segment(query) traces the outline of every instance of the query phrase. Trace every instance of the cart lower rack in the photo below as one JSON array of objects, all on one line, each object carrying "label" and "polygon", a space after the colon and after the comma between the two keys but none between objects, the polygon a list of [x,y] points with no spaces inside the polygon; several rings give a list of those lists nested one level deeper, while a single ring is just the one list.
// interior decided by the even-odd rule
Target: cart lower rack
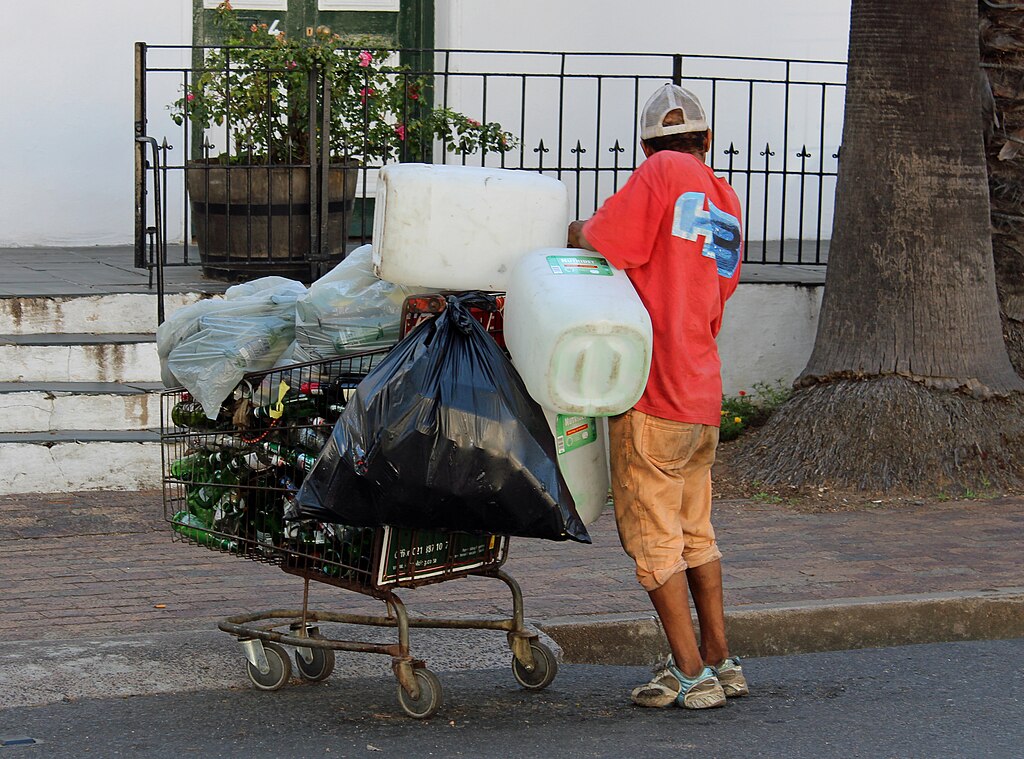
[{"label": "cart lower rack", "polygon": [[[293,662],[284,646],[293,646],[297,675],[310,682],[326,679],[334,670],[336,650],[389,655],[397,681],[399,706],[412,718],[432,716],[444,701],[440,681],[410,650],[410,628],[477,629],[506,632],[515,679],[526,689],[544,689],[558,673],[555,656],[524,624],[523,599],[519,585],[501,567],[507,557],[508,537],[428,530],[356,527],[307,521],[285,522],[295,495],[354,388],[387,351],[378,351],[301,364],[247,375],[224,404],[216,421],[208,419],[184,389],[165,391],[161,410],[164,514],[177,539],[247,559],[272,564],[304,580],[301,608],[270,610],[227,617],[218,626],[239,639],[245,652],[247,676],[259,690],[277,690],[290,680]],[[497,578],[512,592],[512,617],[500,619],[411,618],[395,591],[472,575]],[[378,616],[328,612],[309,608],[309,584],[311,580],[382,600],[386,612]],[[323,622],[396,628],[398,641],[390,644],[327,638],[320,629]]]}]

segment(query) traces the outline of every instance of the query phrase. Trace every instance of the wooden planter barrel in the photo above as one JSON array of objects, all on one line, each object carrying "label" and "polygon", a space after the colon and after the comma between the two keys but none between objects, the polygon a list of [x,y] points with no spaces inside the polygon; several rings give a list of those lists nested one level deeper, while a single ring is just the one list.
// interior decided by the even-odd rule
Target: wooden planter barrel
[{"label": "wooden planter barrel", "polygon": [[[309,166],[228,166],[191,160],[186,168],[186,180],[192,214],[194,235],[205,275],[231,281],[273,274],[307,281],[315,274],[312,270]],[[357,164],[331,164],[328,173],[327,230],[321,242],[321,258],[328,268],[344,258],[348,225],[354,201],[358,169]]]}]

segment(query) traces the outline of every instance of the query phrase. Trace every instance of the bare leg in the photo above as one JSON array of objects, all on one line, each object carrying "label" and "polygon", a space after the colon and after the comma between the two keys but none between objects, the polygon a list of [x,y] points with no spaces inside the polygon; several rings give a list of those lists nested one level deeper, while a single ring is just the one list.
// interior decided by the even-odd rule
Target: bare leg
[{"label": "bare leg", "polygon": [[700,626],[701,636],[699,651],[703,662],[713,666],[729,656],[725,630],[722,573],[720,560],[716,560],[697,567],[686,569],[687,583],[692,594]]},{"label": "bare leg", "polygon": [[648,592],[661,621],[672,651],[676,666],[688,677],[694,677],[702,671],[704,663],[697,645],[696,636],[692,621],[686,583],[683,572],[675,573],[662,587]]}]

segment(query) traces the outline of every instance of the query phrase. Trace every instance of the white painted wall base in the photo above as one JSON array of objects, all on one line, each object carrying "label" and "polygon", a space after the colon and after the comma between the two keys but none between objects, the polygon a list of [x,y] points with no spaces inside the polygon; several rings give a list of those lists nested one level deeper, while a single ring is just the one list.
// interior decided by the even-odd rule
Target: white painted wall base
[{"label": "white painted wall base", "polygon": [[727,304],[722,329],[718,338],[719,350],[722,361],[723,393],[734,396],[740,390],[750,391],[755,383],[775,384],[778,380],[788,385],[796,378],[806,365],[813,347],[823,289],[822,285],[748,283],[740,285]]},{"label": "white painted wall base", "polygon": [[7,443],[0,444],[0,461],[4,462],[4,476],[0,478],[0,494],[39,492],[68,492],[94,490],[140,490],[158,487],[161,479],[160,443],[95,442],[81,443],[70,442],[51,445],[41,444]]},{"label": "white painted wall base", "polygon": [[[0,298],[0,335],[69,334],[154,333],[157,327],[157,294],[114,293],[94,296],[33,296]],[[182,306],[196,301],[205,296],[197,293],[169,294],[165,296],[165,311],[168,316]]]},{"label": "white painted wall base", "polygon": [[154,337],[154,342],[116,343],[77,345],[0,345],[0,366],[4,367],[5,381],[17,382],[160,382],[160,366]]},{"label": "white painted wall base", "polygon": [[41,390],[0,394],[0,433],[83,430],[106,430],[123,431],[156,428],[160,427],[160,393],[119,394],[75,393]]}]

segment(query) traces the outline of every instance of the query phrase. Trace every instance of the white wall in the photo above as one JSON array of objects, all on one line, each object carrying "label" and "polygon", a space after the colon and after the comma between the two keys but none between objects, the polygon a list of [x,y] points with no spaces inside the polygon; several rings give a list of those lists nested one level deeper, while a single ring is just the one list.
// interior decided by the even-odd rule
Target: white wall
[{"label": "white wall", "polygon": [[[744,204],[744,219],[750,240],[829,236],[843,111],[845,67],[746,60],[702,59],[698,56],[734,56],[841,62],[846,60],[850,0],[727,0],[711,5],[701,0],[648,0],[642,3],[524,0],[515,6],[517,12],[495,20],[492,5],[474,0],[437,0],[437,45],[453,49],[536,51],[537,55],[495,56],[464,54],[451,56],[447,93],[449,105],[480,119],[483,72],[522,72],[534,75],[527,79],[488,77],[488,120],[497,120],[521,139],[526,150],[507,159],[514,166],[536,167],[539,140],[545,145],[544,167],[566,167],[557,175],[584,199],[579,215],[587,216],[628,177],[628,168],[642,160],[635,139],[634,113],[654,89],[672,75],[672,53],[683,54],[683,85],[693,90],[711,113],[716,143],[709,162],[723,175],[731,164],[726,149],[734,145],[732,183]],[[541,51],[579,51],[585,53],[661,53],[661,57],[569,56],[564,60]],[[616,164],[627,169],[621,174],[609,174],[616,142],[623,149]],[[803,164],[809,174],[803,181],[792,173],[784,180],[778,171],[797,172]],[[545,75],[558,74],[562,65],[570,78],[562,80]],[[837,83],[823,90],[818,82]],[[574,152],[578,138],[584,153]]]},{"label": "white wall", "polygon": [[[0,57],[0,247],[130,244],[133,236],[133,115],[134,41],[187,45],[191,36],[191,0],[93,0],[89,2],[5,2],[3,18],[6,31]],[[491,49],[637,51],[845,59],[849,0],[775,0],[727,0],[711,5],[701,0],[648,0],[642,3],[586,0],[523,0],[511,6],[476,0],[437,0],[436,42],[439,47]],[[174,88],[151,92],[151,104],[171,101]]]},{"label": "white wall", "polygon": [[722,328],[717,341],[722,362],[723,392],[727,395],[736,395],[741,389],[750,392],[756,383],[771,385],[781,381],[788,386],[805,367],[813,347],[823,289],[822,285],[806,285],[747,283],[740,285],[727,303]]},{"label": "white wall", "polygon": [[133,236],[133,119],[134,41],[190,42],[191,35],[191,0],[93,0],[89,2],[23,2],[3,4],[4,41],[0,48],[0,193],[0,246],[130,244]]},{"label": "white wall", "polygon": [[436,0],[436,43],[438,47],[501,50],[627,52],[653,52],[846,61],[850,0],[721,0],[712,4],[704,0],[642,0],[635,2],[580,0],[519,0],[513,4],[497,4],[480,0]]}]

